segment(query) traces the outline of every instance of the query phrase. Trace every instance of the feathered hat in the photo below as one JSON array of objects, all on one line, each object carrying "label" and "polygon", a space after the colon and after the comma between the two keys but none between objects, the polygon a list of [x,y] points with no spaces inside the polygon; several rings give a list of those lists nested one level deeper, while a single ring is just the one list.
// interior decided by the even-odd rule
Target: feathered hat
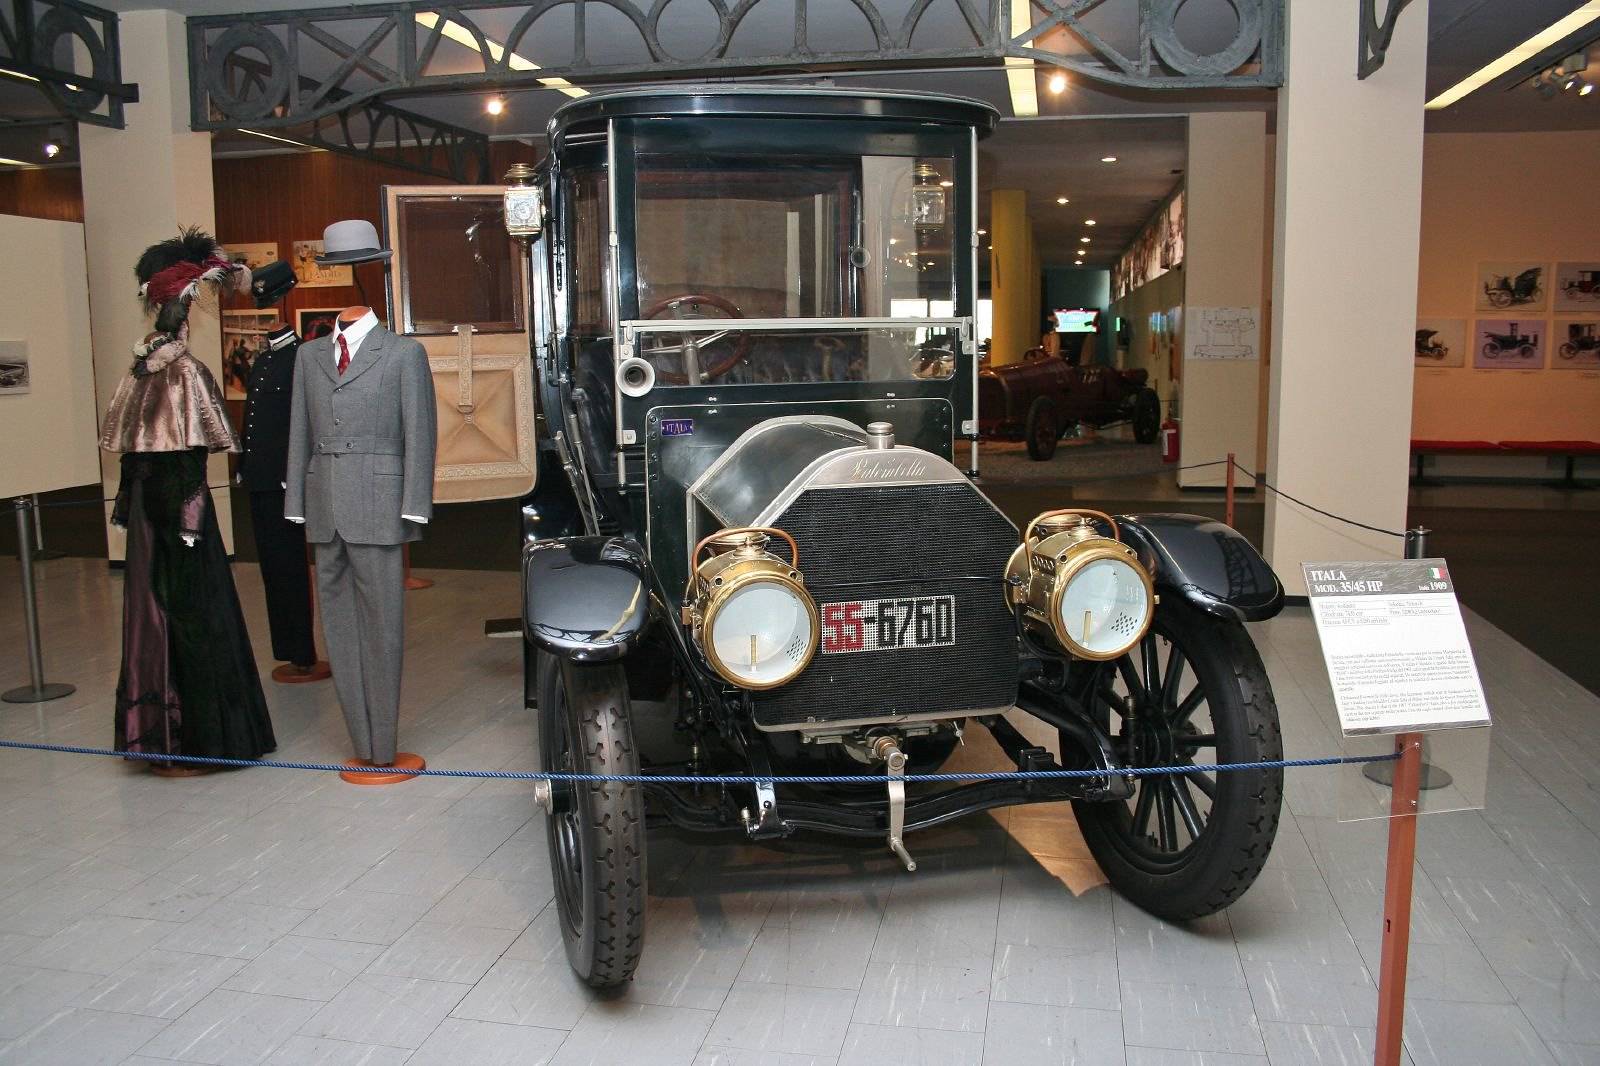
[{"label": "feathered hat", "polygon": [[139,294],[147,310],[156,313],[156,329],[174,334],[185,321],[191,303],[204,284],[213,283],[221,287],[230,283],[245,292],[250,285],[250,270],[233,261],[213,236],[198,227],[181,229],[179,236],[162,241],[145,249],[134,269],[140,283]]}]

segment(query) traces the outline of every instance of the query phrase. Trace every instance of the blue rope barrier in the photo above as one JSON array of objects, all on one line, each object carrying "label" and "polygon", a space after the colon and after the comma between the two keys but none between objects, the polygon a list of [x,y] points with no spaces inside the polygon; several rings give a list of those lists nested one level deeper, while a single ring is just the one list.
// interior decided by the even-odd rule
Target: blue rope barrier
[{"label": "blue rope barrier", "polygon": [[[364,767],[335,764],[235,759],[119,751],[109,749],[0,740],[0,748],[237,768],[261,767],[324,772],[398,774],[452,778],[614,783],[671,784],[863,784],[881,787],[887,778],[880,775],[712,775],[590,774],[532,771],[497,771],[436,769],[400,770],[393,767]],[[902,779],[908,782],[958,782],[1101,778],[1111,776],[1148,777],[1202,772],[1215,773],[1385,762],[1400,758],[1398,753],[1163,767],[1133,767],[1116,770],[1041,770],[906,774]]]}]

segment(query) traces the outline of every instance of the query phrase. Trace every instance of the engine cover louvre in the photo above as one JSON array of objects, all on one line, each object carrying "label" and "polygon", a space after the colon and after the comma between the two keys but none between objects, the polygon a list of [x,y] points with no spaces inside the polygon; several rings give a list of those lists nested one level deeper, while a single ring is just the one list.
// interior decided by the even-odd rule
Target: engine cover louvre
[{"label": "engine cover louvre", "polygon": [[917,597],[953,604],[954,640],[937,646],[876,648],[849,654],[819,654],[800,677],[784,687],[755,695],[755,724],[766,730],[810,729],[854,723],[941,718],[1012,706],[1017,695],[1019,666],[1015,626],[1003,593],[1003,573],[1018,539],[1014,527],[967,481],[956,482],[810,487],[796,495],[770,523],[791,533],[799,544],[807,586],[822,612],[829,604]]}]

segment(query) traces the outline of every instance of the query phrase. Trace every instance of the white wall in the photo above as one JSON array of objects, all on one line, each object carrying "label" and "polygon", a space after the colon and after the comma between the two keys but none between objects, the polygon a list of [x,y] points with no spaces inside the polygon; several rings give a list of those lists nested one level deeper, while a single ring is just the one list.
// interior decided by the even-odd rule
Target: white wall
[{"label": "white wall", "polygon": [[0,393],[0,456],[0,499],[99,482],[94,365],[90,344],[88,290],[83,232],[81,224],[0,215],[0,246],[19,254],[0,256],[0,339],[27,342],[31,381],[29,393],[18,395]]},{"label": "white wall", "polygon": [[[1265,113],[1245,111],[1191,114],[1188,124],[1188,159],[1186,177],[1185,323],[1193,324],[1195,307],[1249,307],[1257,309],[1255,349],[1261,351],[1264,292],[1260,264],[1265,254],[1266,201],[1264,162],[1266,152]],[[1255,470],[1260,396],[1260,360],[1217,360],[1185,358],[1181,365],[1182,457],[1184,464],[1220,459],[1232,452],[1246,469]],[[1222,486],[1227,478],[1224,466],[1178,471],[1179,484],[1184,488]]]},{"label": "white wall", "polygon": [[[1600,170],[1600,131],[1429,134],[1424,148],[1421,247],[1417,316],[1465,319],[1469,341],[1464,367],[1417,367],[1412,412],[1412,436],[1421,439],[1482,440],[1600,440],[1600,370],[1552,370],[1552,330],[1575,318],[1600,319],[1600,302],[1582,315],[1475,310],[1478,263],[1487,260],[1528,260],[1545,264],[1547,301],[1554,298],[1556,261],[1600,261],[1600,211],[1594,208]],[[1470,342],[1476,317],[1529,319],[1545,322],[1546,368],[1538,370],[1474,369]],[[1479,464],[1480,472],[1503,475],[1514,471],[1516,461],[1497,457]]]}]

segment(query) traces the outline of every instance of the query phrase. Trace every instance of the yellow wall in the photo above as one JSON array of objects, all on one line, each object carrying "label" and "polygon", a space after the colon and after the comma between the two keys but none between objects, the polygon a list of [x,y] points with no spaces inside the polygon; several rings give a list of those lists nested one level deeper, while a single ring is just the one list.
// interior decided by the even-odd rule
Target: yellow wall
[{"label": "yellow wall", "polygon": [[[1600,370],[1550,370],[1552,331],[1572,315],[1475,311],[1479,261],[1523,259],[1545,263],[1547,303],[1553,296],[1557,260],[1600,260],[1600,212],[1594,208],[1600,170],[1600,131],[1434,134],[1426,137],[1423,168],[1422,241],[1417,315],[1466,319],[1469,343],[1464,367],[1416,369],[1411,436],[1422,439],[1548,440],[1569,439],[1600,440]],[[1471,367],[1475,319],[1479,317],[1544,319],[1546,330],[1546,370],[1482,370]],[[1600,320],[1598,303],[1584,318]]]},{"label": "yellow wall", "polygon": [[993,302],[993,330],[990,360],[995,365],[1020,361],[1025,351],[1039,343],[1039,305],[1041,284],[1031,224],[1026,212],[1026,193],[1020,190],[997,189],[991,192],[990,232],[991,254],[991,295]]}]

